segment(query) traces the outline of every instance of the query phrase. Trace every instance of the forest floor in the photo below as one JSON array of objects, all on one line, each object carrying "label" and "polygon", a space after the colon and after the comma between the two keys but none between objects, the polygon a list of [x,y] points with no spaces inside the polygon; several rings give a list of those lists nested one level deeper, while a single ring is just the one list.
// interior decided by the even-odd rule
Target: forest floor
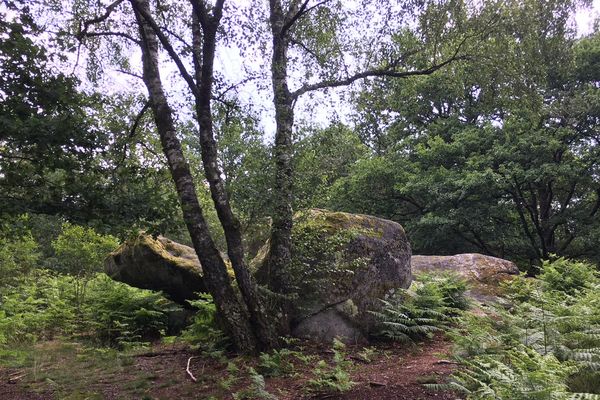
[{"label": "forest floor", "polygon": [[[148,349],[124,353],[109,349],[89,349],[78,344],[55,340],[36,344],[34,349],[13,352],[13,358],[0,361],[0,400],[35,400],[58,399],[62,400],[105,399],[251,399],[248,389],[253,387],[248,368],[259,368],[257,359],[243,356],[214,357],[202,356],[183,345],[156,345]],[[433,391],[423,385],[429,383],[443,383],[457,366],[449,360],[451,344],[441,336],[415,347],[394,345],[380,345],[366,349],[361,346],[348,346],[344,351],[351,379],[356,384],[348,391],[340,393],[310,391],[309,380],[315,379],[314,370],[318,360],[324,360],[331,365],[334,353],[328,348],[302,343],[295,345],[295,351],[286,357],[291,363],[285,376],[265,378],[265,389],[279,400],[306,399],[388,400],[395,399],[425,400],[429,399],[452,400],[462,398],[458,393]],[[188,361],[196,382],[185,372]]]}]

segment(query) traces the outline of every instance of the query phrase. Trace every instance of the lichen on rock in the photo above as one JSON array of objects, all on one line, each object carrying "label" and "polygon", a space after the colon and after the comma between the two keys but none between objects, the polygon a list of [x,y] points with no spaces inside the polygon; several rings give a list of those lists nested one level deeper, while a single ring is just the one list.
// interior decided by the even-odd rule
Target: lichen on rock
[{"label": "lichen on rock", "polygon": [[172,300],[185,305],[187,300],[196,298],[196,292],[205,292],[206,288],[203,278],[201,265],[193,248],[175,242],[161,236],[155,238],[144,233],[126,241],[105,259],[105,271],[111,278],[139,288],[163,291]]},{"label": "lichen on rock", "polygon": [[427,256],[417,255],[413,256],[411,260],[412,268],[414,273],[444,271],[454,272],[466,279],[470,286],[469,294],[476,299],[486,302],[494,302],[496,297],[501,294],[501,282],[509,279],[519,274],[519,270],[513,262],[495,257],[474,253],[468,253],[449,256]]},{"label": "lichen on rock", "polygon": [[[290,300],[290,321],[294,335],[330,342],[336,336],[344,337],[348,340],[358,340],[368,335],[374,322],[367,310],[376,309],[380,304],[379,299],[392,289],[409,287],[412,279],[410,264],[411,250],[404,229],[397,223],[371,216],[314,209],[297,213],[294,219],[292,261],[282,272],[286,286],[277,290]],[[206,292],[201,266],[193,249],[160,236],[156,238],[142,234],[136,238],[125,242],[105,260],[105,272],[115,279],[137,287],[162,291],[173,300],[183,304],[196,297],[196,292]],[[264,262],[270,249],[267,242],[250,264],[256,279],[264,285],[269,284],[268,276]]]},{"label": "lichen on rock", "polygon": [[[293,334],[327,342],[337,335],[353,341],[367,336],[373,324],[372,318],[368,311],[379,306],[378,299],[391,289],[409,287],[412,277],[410,267],[411,250],[403,228],[397,223],[371,216],[312,209],[295,214],[292,236],[292,261],[282,273],[285,278],[286,287],[280,289],[293,299],[290,310]],[[267,284],[268,277],[261,264],[268,249],[268,243],[259,253],[263,258],[251,264],[258,265],[257,278]]]}]

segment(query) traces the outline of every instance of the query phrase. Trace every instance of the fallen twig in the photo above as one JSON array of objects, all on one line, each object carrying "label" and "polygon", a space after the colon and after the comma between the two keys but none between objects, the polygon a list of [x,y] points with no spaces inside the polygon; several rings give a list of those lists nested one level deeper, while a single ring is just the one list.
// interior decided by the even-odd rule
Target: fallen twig
[{"label": "fallen twig", "polygon": [[434,363],[439,365],[442,364],[453,364],[457,365],[458,363],[453,361],[447,360],[438,360],[440,361],[437,361]]},{"label": "fallen twig", "polygon": [[197,380],[190,370],[190,364],[192,359],[196,358],[198,357],[190,357],[187,362],[186,374],[187,373],[189,375],[193,382],[197,382]]},{"label": "fallen twig", "polygon": [[21,373],[20,375],[16,374],[11,374],[13,375],[9,376],[8,383],[15,383],[20,379],[26,376],[28,374],[26,373]]}]

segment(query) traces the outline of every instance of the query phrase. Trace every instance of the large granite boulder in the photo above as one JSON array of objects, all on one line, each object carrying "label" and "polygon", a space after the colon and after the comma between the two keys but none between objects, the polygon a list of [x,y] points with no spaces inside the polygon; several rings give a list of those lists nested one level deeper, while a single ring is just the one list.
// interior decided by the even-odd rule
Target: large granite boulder
[{"label": "large granite boulder", "polygon": [[[412,280],[410,263],[411,249],[406,235],[401,224],[371,216],[314,209],[296,214],[293,235],[292,261],[283,272],[286,284],[284,292],[290,294],[292,332],[295,336],[330,342],[336,335],[350,341],[357,341],[368,336],[374,325],[374,320],[368,311],[379,308],[379,298],[383,298],[388,291],[399,288],[407,288]],[[269,249],[267,243],[252,264],[257,269],[256,274],[259,281],[268,281],[268,272],[263,262]]]},{"label": "large granite boulder", "polygon": [[[374,324],[373,317],[367,312],[380,306],[379,298],[383,298],[388,291],[398,288],[407,288],[412,280],[410,264],[411,249],[403,228],[398,223],[370,216],[320,210],[310,210],[296,214],[293,232],[293,260],[283,273],[285,277],[285,293],[291,304],[289,316],[293,335],[329,342],[338,335],[350,341],[359,340],[368,335]],[[200,264],[193,249],[160,236],[156,238],[146,235],[141,235],[135,239],[125,242],[105,260],[105,272],[114,279],[136,287],[162,291],[174,301],[184,304],[186,300],[195,298],[195,293],[206,291]],[[267,242],[250,265],[259,283],[266,284],[269,279],[264,262],[270,246]]]},{"label": "large granite boulder", "polygon": [[454,272],[465,278],[471,286],[470,293],[474,298],[485,301],[490,300],[500,294],[501,288],[500,283],[519,274],[519,270],[513,262],[495,257],[474,253],[469,253],[450,256],[428,256],[414,255],[411,259],[412,269],[413,273],[427,272],[446,271]]},{"label": "large granite boulder", "polygon": [[186,300],[196,298],[196,292],[206,292],[206,287],[202,275],[202,269],[197,256],[193,248],[175,242],[161,236],[154,238],[150,235],[140,234],[137,238],[128,240],[106,258],[105,263],[105,271],[111,278],[138,288],[161,291],[174,301],[186,305]]}]

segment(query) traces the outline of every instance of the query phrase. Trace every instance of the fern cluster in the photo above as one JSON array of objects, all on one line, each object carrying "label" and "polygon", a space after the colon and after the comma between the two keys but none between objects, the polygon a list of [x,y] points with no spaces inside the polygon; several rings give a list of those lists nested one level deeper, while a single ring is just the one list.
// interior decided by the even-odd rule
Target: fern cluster
[{"label": "fern cluster", "polygon": [[250,367],[248,371],[250,375],[251,384],[247,387],[233,394],[233,399],[235,400],[256,399],[271,400],[275,400],[278,398],[267,391],[264,376],[258,373],[254,369]]},{"label": "fern cluster", "polygon": [[166,332],[169,313],[181,309],[158,293],[134,288],[111,279],[101,272],[90,278],[86,284],[86,296],[82,303],[77,301],[77,277],[58,274],[45,270],[36,270],[11,288],[6,288],[0,302],[0,345],[4,344],[8,346],[32,343],[38,340],[51,339],[56,336],[69,336],[87,340],[96,344],[126,347],[139,344],[146,340],[158,337]]},{"label": "fern cluster", "polygon": [[379,324],[377,335],[390,340],[407,343],[411,343],[431,337],[435,332],[448,330],[452,322],[469,304],[465,296],[467,286],[464,280],[453,274],[425,274],[417,276],[409,290],[398,290],[386,299],[381,299],[381,308],[370,312],[375,317]]},{"label": "fern cluster", "polygon": [[351,379],[349,370],[353,364],[346,359],[345,346],[341,341],[334,339],[332,349],[334,354],[332,366],[323,360],[320,360],[313,371],[314,377],[308,383],[311,391],[323,393],[332,392],[344,392],[349,390],[356,384]]},{"label": "fern cluster", "polygon": [[520,277],[509,283],[506,290],[509,304],[506,308],[496,307],[485,316],[463,315],[451,335],[457,346],[457,351],[465,368],[455,374],[450,384],[436,387],[454,388],[467,392],[470,399],[600,399],[600,303],[600,283],[593,265],[560,259],[544,263],[539,279]]},{"label": "fern cluster", "polygon": [[[565,399],[571,395],[565,382],[568,376],[576,371],[576,367],[570,364],[562,363],[552,354],[544,356],[525,346],[520,346],[507,350],[497,355],[482,355],[469,360],[463,360],[463,365],[466,367],[455,374],[451,383],[445,387],[455,388],[468,394],[468,398],[473,400],[496,399],[532,400],[539,399]],[[437,387],[444,387],[444,385],[437,385]]]},{"label": "fern cluster", "polygon": [[229,346],[230,342],[229,337],[220,328],[217,322],[217,310],[212,298],[209,294],[198,293],[199,298],[195,300],[187,300],[196,310],[191,323],[182,333],[181,338],[196,348],[201,350],[205,353],[212,356],[220,357],[225,349]]}]

